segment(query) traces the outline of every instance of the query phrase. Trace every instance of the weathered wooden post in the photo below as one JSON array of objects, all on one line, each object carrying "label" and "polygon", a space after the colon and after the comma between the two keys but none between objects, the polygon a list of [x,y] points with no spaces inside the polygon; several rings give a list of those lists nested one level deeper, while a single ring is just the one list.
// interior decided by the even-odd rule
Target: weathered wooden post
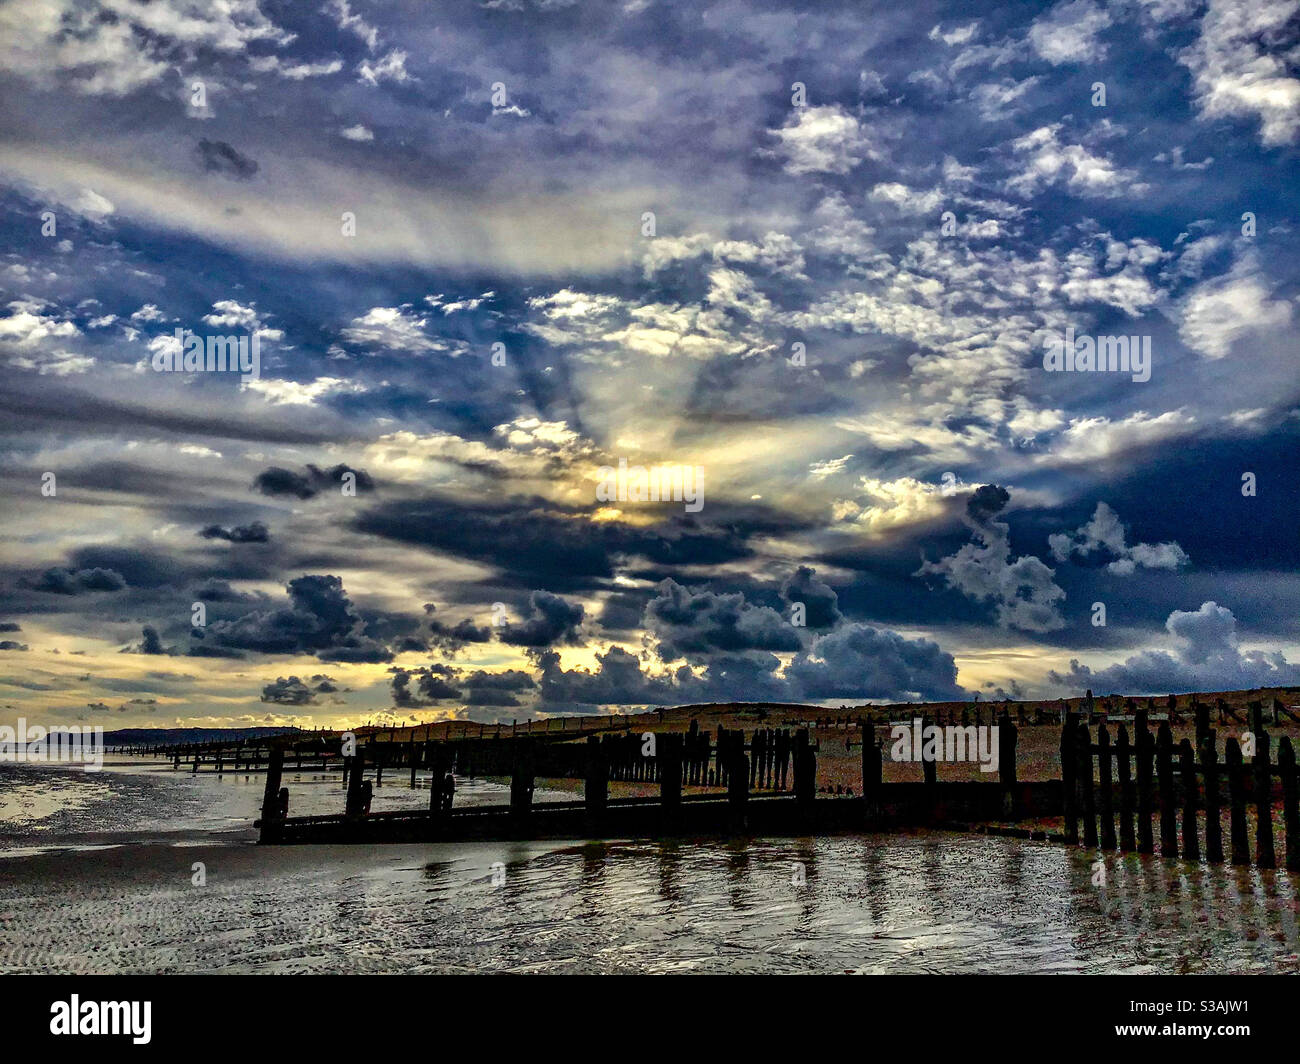
[{"label": "weathered wooden post", "polygon": [[[586,745],[586,770],[584,784],[584,804],[589,820],[594,823],[606,812],[608,797],[608,767],[605,762],[600,742],[597,736],[589,734]],[[661,746],[658,752],[662,757],[666,752]]]},{"label": "weathered wooden post", "polygon": [[431,817],[437,818],[442,815],[445,795],[444,783],[449,764],[444,754],[441,744],[436,745],[426,742],[426,759],[430,773],[430,795],[429,810]]},{"label": "weathered wooden post", "polygon": [[1017,789],[1017,767],[1016,763],[1017,751],[1018,729],[1005,710],[1001,716],[998,728],[999,766],[999,774],[1002,791],[1003,813],[1009,819],[1016,819],[1020,813]]},{"label": "weathered wooden post", "polygon": [[1250,859],[1247,829],[1244,772],[1241,752],[1236,740],[1229,737],[1225,743],[1225,758],[1229,787],[1231,864],[1236,865],[1249,865]]},{"label": "weathered wooden post", "polygon": [[418,763],[417,750],[414,737],[414,728],[412,730],[408,746],[408,753],[410,765],[410,789],[416,789],[416,783]]},{"label": "weathered wooden post", "polygon": [[882,753],[876,742],[874,725],[867,721],[860,724],[862,739],[862,795],[865,814],[870,816],[878,813],[883,781],[883,764]]},{"label": "weathered wooden post", "polygon": [[1272,774],[1270,760],[1270,737],[1264,729],[1260,702],[1252,703],[1256,747],[1256,751],[1253,763],[1254,789],[1256,812],[1256,866],[1263,868],[1275,868],[1276,864],[1272,818]]},{"label": "weathered wooden post", "polygon": [[360,817],[364,809],[364,800],[362,791],[365,757],[362,746],[358,745],[355,753],[351,758],[350,769],[347,774],[347,788],[345,804],[345,816],[354,819]]},{"label": "weathered wooden post", "polygon": [[1161,854],[1167,857],[1178,857],[1176,804],[1174,790],[1172,733],[1167,721],[1161,723],[1157,735],[1157,770],[1161,824]]},{"label": "weathered wooden post", "polygon": [[803,732],[803,742],[796,746],[796,767],[795,794],[797,806],[803,814],[811,814],[816,793],[816,756],[807,733]]},{"label": "weathered wooden post", "polygon": [[515,759],[512,772],[510,797],[511,819],[517,831],[525,828],[530,817],[535,780],[534,768],[535,764],[534,753],[531,739],[524,739],[515,743]]},{"label": "weathered wooden post", "polygon": [[1090,848],[1096,848],[1098,844],[1098,836],[1095,812],[1091,735],[1088,724],[1081,721],[1077,728],[1077,736],[1075,746],[1077,772],[1081,795],[1080,805],[1084,822],[1084,845]]},{"label": "weathered wooden post", "polygon": [[1116,837],[1113,806],[1113,785],[1110,740],[1108,726],[1104,722],[1099,725],[1098,736],[1099,801],[1101,822],[1100,845],[1103,850],[1116,850]]},{"label": "weathered wooden post", "polygon": [[272,746],[269,755],[261,814],[261,833],[258,842],[269,843],[277,842],[282,838],[283,818],[280,812],[280,794],[284,755],[283,750],[277,746]]},{"label": "weathered wooden post", "polygon": [[1207,728],[1204,742],[1200,750],[1205,793],[1206,839],[1206,858],[1211,862],[1222,863],[1224,859],[1220,815],[1221,801],[1215,730]]},{"label": "weathered wooden post", "polygon": [[1189,860],[1199,860],[1200,854],[1197,821],[1197,779],[1195,754],[1190,740],[1184,738],[1179,746],[1180,769],[1184,791],[1182,817],[1182,843],[1184,857]]},{"label": "weathered wooden post", "polygon": [[1283,795],[1286,854],[1286,867],[1289,873],[1300,872],[1300,783],[1297,779],[1297,765],[1293,747],[1289,738],[1283,737],[1279,740],[1278,763],[1281,776]]},{"label": "weathered wooden post", "polygon": [[1118,731],[1116,747],[1120,795],[1120,811],[1119,844],[1121,850],[1128,852],[1136,849],[1133,820],[1134,810],[1134,792],[1131,768],[1131,750],[1129,736],[1126,725],[1120,724]]},{"label": "weathered wooden post", "polygon": [[1067,711],[1060,738],[1060,758],[1062,774],[1062,789],[1063,811],[1065,822],[1065,839],[1067,843],[1077,844],[1079,840],[1076,785],[1077,775],[1077,755],[1075,749],[1077,738],[1078,722],[1074,713]]},{"label": "weathered wooden post", "polygon": [[[932,724],[926,715],[921,722],[921,747],[920,754],[927,804],[931,811],[935,808],[937,791],[937,763],[933,757],[927,757],[925,752],[928,744],[925,738],[926,731]],[[914,757],[917,751],[913,751]]]},{"label": "weathered wooden post", "polygon": [[1152,794],[1152,739],[1148,726],[1148,713],[1140,709],[1135,716],[1135,747],[1138,800],[1138,853],[1149,854],[1154,853],[1154,844],[1152,822],[1153,807]]},{"label": "weathered wooden post", "polygon": [[[748,760],[744,752],[743,743],[729,743],[727,788],[728,800],[732,816],[733,830],[743,830],[745,823],[745,816],[748,793]],[[797,792],[799,785],[799,758],[796,750],[795,768],[796,772],[795,784]]]}]

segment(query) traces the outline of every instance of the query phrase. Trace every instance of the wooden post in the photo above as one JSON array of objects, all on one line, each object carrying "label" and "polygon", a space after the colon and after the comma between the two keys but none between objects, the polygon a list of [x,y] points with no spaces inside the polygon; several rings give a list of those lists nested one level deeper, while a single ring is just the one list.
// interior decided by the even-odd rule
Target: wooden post
[{"label": "wooden post", "polygon": [[517,828],[526,824],[531,812],[532,799],[535,783],[532,740],[524,739],[515,744],[515,760],[512,772],[510,797],[511,817]]},{"label": "wooden post", "polygon": [[1278,763],[1282,780],[1286,853],[1286,867],[1289,873],[1300,872],[1300,783],[1297,779],[1297,767],[1295,755],[1290,739],[1285,736],[1279,740]]},{"label": "wooden post", "polygon": [[443,813],[444,786],[445,775],[448,769],[448,763],[442,751],[441,745],[436,746],[426,742],[426,760],[431,774],[429,811],[431,816],[437,817]]},{"label": "wooden post", "polygon": [[[607,807],[608,793],[608,767],[605,763],[599,739],[594,735],[588,735],[586,747],[587,756],[584,789],[584,802],[587,814],[593,818],[603,815]],[[657,752],[662,756],[667,752],[660,748]]]},{"label": "wooden post", "polygon": [[870,722],[863,722],[861,726],[862,742],[861,758],[862,762],[862,794],[865,812],[870,815],[878,811],[883,777],[882,753],[876,743],[874,727]]},{"label": "wooden post", "polygon": [[280,747],[276,746],[271,748],[268,761],[261,815],[261,827],[260,842],[271,843],[279,841],[282,836],[283,821],[280,812],[280,793],[284,754]]},{"label": "wooden post", "polygon": [[1104,721],[1099,727],[1098,734],[1099,802],[1101,822],[1100,845],[1103,850],[1116,850],[1116,840],[1113,807],[1113,782],[1109,730]]},{"label": "wooden post", "polygon": [[1250,861],[1247,830],[1244,771],[1240,749],[1235,739],[1227,738],[1225,745],[1225,757],[1229,786],[1231,864],[1236,865],[1248,865]]},{"label": "wooden post", "polygon": [[410,789],[415,789],[418,763],[418,759],[414,737],[414,729],[412,729],[411,736],[408,746],[408,753],[410,764]]},{"label": "wooden post", "polygon": [[1201,747],[1201,760],[1205,791],[1206,838],[1206,858],[1211,862],[1222,863],[1224,859],[1220,815],[1221,804],[1219,774],[1216,746],[1216,732],[1212,729],[1207,729],[1204,743]]},{"label": "wooden post", "polygon": [[1256,814],[1256,865],[1261,868],[1275,868],[1276,864],[1272,818],[1272,777],[1270,761],[1270,738],[1263,728],[1259,703],[1254,703],[1255,713],[1256,750],[1253,767]]},{"label": "wooden post", "polygon": [[999,775],[1003,793],[1003,814],[1010,819],[1016,819],[1019,814],[1017,791],[1017,768],[1016,764],[1018,729],[1004,710],[998,728],[999,762]]},{"label": "wooden post", "polygon": [[362,747],[358,744],[356,753],[352,756],[350,770],[347,774],[347,791],[345,805],[345,816],[352,818],[358,817],[363,813],[364,801],[362,794],[362,783],[364,776],[365,755]]},{"label": "wooden post", "polygon": [[920,754],[924,781],[927,786],[928,801],[933,805],[935,798],[935,789],[937,782],[937,762],[932,758],[926,757],[924,752],[926,747],[925,732],[932,724],[927,716],[922,718],[921,731],[921,749]]},{"label": "wooden post", "polygon": [[1131,852],[1136,848],[1133,821],[1135,796],[1131,771],[1131,750],[1127,726],[1120,724],[1116,746],[1118,773],[1120,788],[1120,813],[1119,844],[1122,851]]},{"label": "wooden post", "polygon": [[1185,738],[1179,745],[1180,768],[1184,791],[1182,819],[1182,843],[1184,857],[1189,860],[1199,860],[1200,854],[1197,821],[1197,779],[1195,754],[1191,741]]},{"label": "wooden post", "polygon": [[1174,790],[1172,733],[1167,721],[1161,723],[1157,735],[1157,770],[1161,824],[1161,854],[1167,857],[1178,857],[1176,804]]},{"label": "wooden post", "polygon": [[659,737],[658,752],[663,760],[660,769],[660,787],[661,807],[665,814],[674,815],[679,812],[681,804],[685,737],[679,733],[670,733]]},{"label": "wooden post", "polygon": [[1071,844],[1077,844],[1079,840],[1076,787],[1077,769],[1077,756],[1075,749],[1077,738],[1077,718],[1074,713],[1067,712],[1060,738],[1060,757],[1062,773],[1062,789],[1063,813],[1065,820],[1065,840]]},{"label": "wooden post", "polygon": [[[748,760],[741,744],[732,744],[734,748],[729,758],[728,783],[728,800],[733,816],[733,823],[738,828],[743,827],[748,793]],[[798,791],[798,756],[796,752],[796,791]]]},{"label": "wooden post", "polygon": [[1149,854],[1155,852],[1152,826],[1152,740],[1148,726],[1146,711],[1140,710],[1135,716],[1135,745],[1138,806],[1138,853]]},{"label": "wooden post", "polygon": [[1096,848],[1098,844],[1098,837],[1095,813],[1091,736],[1087,723],[1081,721],[1077,728],[1076,751],[1076,763],[1081,796],[1080,804],[1084,821],[1084,845],[1090,848]]}]

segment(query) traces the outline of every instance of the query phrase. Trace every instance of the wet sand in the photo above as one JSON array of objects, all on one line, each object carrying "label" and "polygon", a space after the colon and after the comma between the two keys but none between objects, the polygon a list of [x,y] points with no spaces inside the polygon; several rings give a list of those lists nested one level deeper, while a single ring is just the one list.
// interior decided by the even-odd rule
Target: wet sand
[{"label": "wet sand", "polygon": [[[1001,972],[1005,973],[1296,972],[1296,886],[1286,876],[1127,856],[1107,859],[1107,887],[1095,888],[1089,854],[1049,844],[943,834],[770,841],[427,845],[378,848],[130,845],[94,852],[54,852],[0,863],[0,972],[176,972]],[[206,886],[192,886],[194,862],[205,865]]]}]

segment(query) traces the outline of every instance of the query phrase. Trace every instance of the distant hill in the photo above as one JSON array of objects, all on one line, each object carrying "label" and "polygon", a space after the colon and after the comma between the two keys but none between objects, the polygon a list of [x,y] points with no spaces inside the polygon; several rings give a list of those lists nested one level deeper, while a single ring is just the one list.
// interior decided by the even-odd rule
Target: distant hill
[{"label": "distant hill", "polygon": [[244,739],[300,733],[301,729],[290,727],[255,727],[239,729],[190,728],[124,729],[104,732],[105,745],[148,745],[164,743],[187,743],[226,740],[235,741]]}]

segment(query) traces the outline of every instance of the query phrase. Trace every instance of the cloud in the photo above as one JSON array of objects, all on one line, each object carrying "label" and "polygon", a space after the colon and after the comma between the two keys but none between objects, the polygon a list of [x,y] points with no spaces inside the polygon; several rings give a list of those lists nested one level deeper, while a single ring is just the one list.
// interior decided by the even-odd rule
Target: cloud
[{"label": "cloud", "polygon": [[874,154],[869,139],[856,118],[841,105],[830,105],[797,108],[784,127],[770,131],[780,144],[779,151],[786,158],[784,170],[793,175],[820,173],[847,174],[862,161]]},{"label": "cloud", "polygon": [[268,543],[270,538],[267,526],[261,522],[255,521],[246,526],[237,526],[227,529],[219,525],[207,525],[198,532],[199,537],[207,539],[218,539],[233,543]]},{"label": "cloud", "polygon": [[291,496],[305,500],[314,497],[322,491],[342,487],[345,474],[352,474],[355,488],[358,493],[374,491],[374,481],[367,472],[340,463],[323,471],[313,464],[307,464],[305,473],[300,473],[280,467],[271,467],[258,474],[253,485],[262,494],[270,496]]},{"label": "cloud", "polygon": [[1300,682],[1300,664],[1288,662],[1281,652],[1243,651],[1238,646],[1235,617],[1230,609],[1208,600],[1195,611],[1173,611],[1167,619],[1166,629],[1177,641],[1174,650],[1144,650],[1119,663],[1094,670],[1072,658],[1068,672],[1050,671],[1049,681],[1075,691],[1086,688],[1109,693],[1147,694],[1241,690],[1295,685]]},{"label": "cloud", "polygon": [[1125,528],[1114,511],[1104,502],[1099,502],[1090,521],[1073,532],[1049,535],[1049,544],[1054,558],[1061,563],[1073,556],[1087,557],[1097,552],[1112,559],[1105,565],[1108,572],[1121,576],[1131,575],[1138,568],[1174,570],[1188,564],[1191,560],[1176,542],[1154,544],[1142,543],[1127,545]]},{"label": "cloud", "polygon": [[708,589],[695,592],[667,578],[658,585],[656,596],[647,603],[644,616],[644,627],[658,639],[657,653],[663,661],[682,659],[700,661],[719,651],[734,652],[751,650],[788,651],[798,650],[801,645],[795,629],[773,608],[750,604],[742,593],[718,593]]},{"label": "cloud", "polygon": [[499,641],[512,645],[534,648],[563,644],[581,645],[582,639],[580,629],[585,610],[581,604],[568,602],[560,596],[543,590],[534,590],[529,599],[529,615],[523,623],[508,623],[499,629]]},{"label": "cloud", "polygon": [[1097,62],[1105,58],[1106,48],[1098,39],[1099,34],[1112,23],[1109,13],[1091,0],[1073,0],[1059,5],[1037,19],[1028,29],[1028,40],[1039,56],[1054,65],[1069,63]]},{"label": "cloud", "polygon": [[219,646],[268,654],[315,654],[321,661],[382,662],[392,660],[392,652],[366,634],[366,626],[343,588],[341,578],[331,575],[303,575],[288,582],[289,607],[268,611],[253,611],[233,620],[216,621],[208,627],[208,637]]},{"label": "cloud", "polygon": [[1058,136],[1061,127],[1060,123],[1041,127],[1016,139],[1011,146],[1014,160],[1021,170],[1006,182],[1009,191],[1027,196],[1036,194],[1045,187],[1063,185],[1074,194],[1090,198],[1112,198],[1141,195],[1150,187],[1140,180],[1136,172],[1117,166],[1112,160],[1082,145],[1063,143]]},{"label": "cloud", "polygon": [[896,701],[925,700],[943,701],[965,699],[970,693],[956,684],[957,669],[953,657],[932,641],[924,639],[909,640],[897,633],[858,623],[850,623],[815,639],[808,651],[797,655],[785,673],[798,697],[812,700],[869,698]]},{"label": "cloud", "polygon": [[233,146],[221,141],[212,141],[202,138],[196,147],[196,155],[206,172],[222,174],[240,180],[250,180],[257,172],[259,167],[256,161],[238,152]]},{"label": "cloud", "polygon": [[317,675],[311,677],[306,681],[300,680],[298,676],[280,677],[263,687],[260,700],[263,702],[287,705],[308,705],[317,703],[319,694],[333,694],[339,689],[328,676]]},{"label": "cloud", "polygon": [[968,502],[968,525],[972,532],[972,541],[950,556],[935,562],[924,562],[915,576],[939,575],[947,586],[977,601],[993,603],[998,625],[1039,633],[1063,628],[1065,624],[1057,606],[1066,593],[1053,582],[1054,572],[1035,556],[1026,555],[1011,559],[1009,525],[992,519],[1008,503],[1009,494],[997,485],[984,485],[976,491]]},{"label": "cloud", "polygon": [[1177,55],[1192,74],[1196,101],[1202,119],[1237,117],[1259,120],[1261,142],[1269,147],[1293,143],[1300,132],[1300,79],[1294,75],[1294,27],[1300,8],[1296,0],[1210,0],[1196,41]]},{"label": "cloud", "polygon": [[817,579],[812,568],[800,565],[781,586],[781,596],[788,604],[801,603],[805,606],[805,621],[808,628],[817,629],[832,627],[840,622],[843,616],[838,607],[838,596],[830,586]]},{"label": "cloud", "polygon": [[1239,262],[1228,275],[1205,281],[1192,290],[1183,302],[1178,335],[1189,347],[1210,359],[1223,359],[1240,340],[1258,333],[1284,329],[1292,320],[1292,305],[1287,299],[1271,299],[1271,289],[1253,256]]},{"label": "cloud", "polygon": [[86,591],[112,592],[121,590],[127,587],[127,583],[121,574],[114,570],[96,567],[75,570],[59,567],[47,569],[38,580],[28,586],[37,591],[66,595],[76,595]]}]

